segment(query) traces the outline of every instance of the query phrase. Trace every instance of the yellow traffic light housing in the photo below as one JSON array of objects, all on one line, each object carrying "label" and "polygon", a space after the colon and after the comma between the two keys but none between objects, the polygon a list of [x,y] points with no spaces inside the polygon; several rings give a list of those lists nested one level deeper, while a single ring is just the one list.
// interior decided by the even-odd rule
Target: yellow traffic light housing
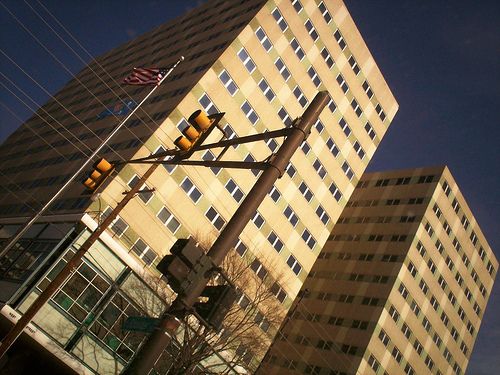
[{"label": "yellow traffic light housing", "polygon": [[189,117],[188,121],[190,125],[182,131],[183,135],[178,137],[173,143],[182,151],[189,152],[196,144],[201,143],[205,140],[208,135],[216,122],[205,113],[201,110],[197,110]]},{"label": "yellow traffic light housing", "polygon": [[94,170],[90,174],[88,178],[83,181],[83,185],[90,191],[94,191],[100,186],[101,186],[104,181],[110,174],[114,170],[115,166],[103,158],[99,159],[93,166]]}]

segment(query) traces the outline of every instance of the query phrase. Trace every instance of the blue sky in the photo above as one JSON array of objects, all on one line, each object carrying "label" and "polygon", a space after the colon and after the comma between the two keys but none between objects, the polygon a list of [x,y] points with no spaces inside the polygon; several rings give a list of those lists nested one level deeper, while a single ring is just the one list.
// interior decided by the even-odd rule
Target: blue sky
[{"label": "blue sky", "polygon": [[[500,133],[497,114],[500,103],[500,29],[497,22],[500,17],[500,2],[491,0],[475,2],[456,0],[345,0],[348,9],[400,105],[399,111],[369,167],[369,171],[447,164],[451,170],[492,248],[497,252],[500,244],[498,213],[500,207],[498,170]],[[31,115],[32,111],[47,100],[50,95],[38,87],[37,83],[52,95],[70,79],[69,72],[78,72],[84,65],[37,16],[42,15],[66,41],[77,47],[36,0],[26,2],[3,0],[0,8],[0,142]],[[90,1],[78,0],[66,1],[46,0],[42,3],[92,55],[96,56],[196,6],[199,1]],[[500,288],[497,284],[491,297],[468,370],[468,374],[493,374],[500,366],[500,323],[496,318],[500,313]],[[21,96],[14,85],[25,91],[34,102],[24,97],[28,109],[2,85]],[[49,53],[36,42],[35,38],[48,47]],[[79,49],[84,61],[92,59]],[[58,63],[51,53],[63,64]]]}]

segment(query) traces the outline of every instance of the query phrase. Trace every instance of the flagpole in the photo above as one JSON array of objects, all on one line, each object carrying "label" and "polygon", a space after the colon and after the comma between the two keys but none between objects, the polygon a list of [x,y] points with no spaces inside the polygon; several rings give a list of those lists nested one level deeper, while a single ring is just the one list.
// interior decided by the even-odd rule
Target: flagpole
[{"label": "flagpole", "polygon": [[141,106],[157,89],[178,65],[181,61],[185,60],[183,55],[177,61],[166,73],[157,84],[142,100],[122,122],[116,126],[114,130],[109,134],[89,157],[80,167],[66,182],[60,189],[37,213],[18,230],[14,236],[9,239],[6,245],[0,253],[0,257],[3,257],[37,220],[43,215],[56,199],[60,197],[67,189],[70,185],[86,167],[90,164],[92,160],[99,152],[124,125],[128,120]]}]

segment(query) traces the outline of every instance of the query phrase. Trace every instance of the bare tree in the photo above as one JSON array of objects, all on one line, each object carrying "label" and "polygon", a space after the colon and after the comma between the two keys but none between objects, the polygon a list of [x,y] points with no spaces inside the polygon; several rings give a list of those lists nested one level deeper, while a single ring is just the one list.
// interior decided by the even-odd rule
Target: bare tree
[{"label": "bare tree", "polygon": [[[269,333],[274,333],[274,327],[278,327],[284,315],[284,310],[271,290],[269,282],[265,277],[260,278],[251,270],[250,265],[235,252],[231,251],[222,264],[222,268],[228,278],[237,288],[239,295],[239,303],[233,305],[224,319],[222,332],[217,332],[204,326],[191,316],[185,317],[183,330],[177,334],[177,343],[172,343],[157,369],[158,373],[179,374],[221,374],[237,372],[248,373],[253,373],[271,341]],[[282,282],[283,276],[278,276],[278,281]],[[272,264],[265,264],[269,269]]]}]

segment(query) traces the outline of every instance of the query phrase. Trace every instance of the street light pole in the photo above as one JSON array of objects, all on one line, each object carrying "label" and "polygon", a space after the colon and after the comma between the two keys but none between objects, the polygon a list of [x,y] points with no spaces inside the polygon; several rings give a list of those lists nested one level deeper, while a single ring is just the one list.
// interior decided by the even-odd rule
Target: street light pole
[{"label": "street light pole", "polygon": [[[277,180],[282,176],[292,156],[309,134],[321,112],[328,102],[329,96],[326,91],[321,91],[315,97],[304,113],[302,117],[294,122],[284,142],[276,154],[271,157],[266,168],[227,224],[208,252],[215,266],[220,265],[225,257],[236,242],[239,236]],[[181,323],[181,319],[185,314],[187,309],[191,308],[198,299],[209,281],[207,277],[201,279],[187,295],[178,296],[171,306],[164,314],[157,330],[150,335],[146,342],[141,348],[124,373],[130,375],[149,374],[165,349],[170,343],[172,337]]]}]

